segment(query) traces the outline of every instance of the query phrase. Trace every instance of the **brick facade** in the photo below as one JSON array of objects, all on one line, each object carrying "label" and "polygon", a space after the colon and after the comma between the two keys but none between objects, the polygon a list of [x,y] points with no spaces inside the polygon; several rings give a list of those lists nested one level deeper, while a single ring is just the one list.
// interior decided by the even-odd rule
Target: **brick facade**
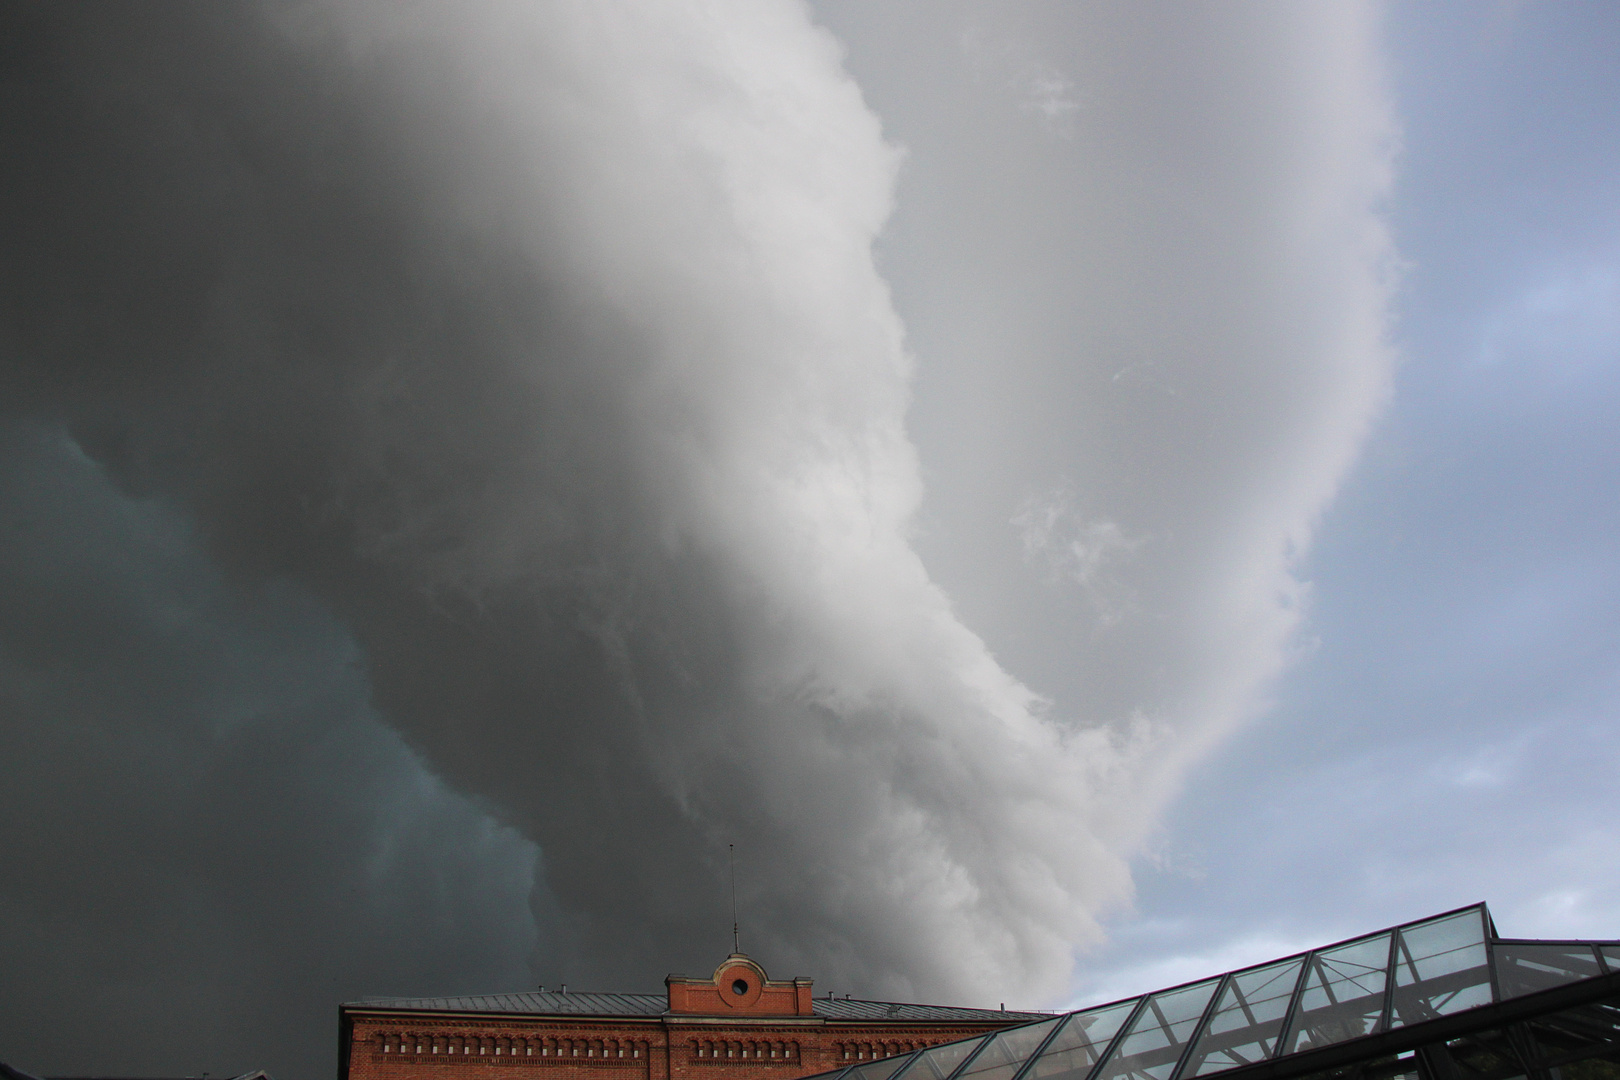
[{"label": "brick facade", "polygon": [[668,977],[664,999],[643,995],[580,995],[545,998],[554,1008],[524,1008],[531,996],[350,1003],[341,1007],[340,1080],[757,1080],[790,1080],[856,1061],[877,1059],[1027,1021],[1033,1014],[814,999],[810,979],[774,981],[751,959],[734,953],[709,978]]}]

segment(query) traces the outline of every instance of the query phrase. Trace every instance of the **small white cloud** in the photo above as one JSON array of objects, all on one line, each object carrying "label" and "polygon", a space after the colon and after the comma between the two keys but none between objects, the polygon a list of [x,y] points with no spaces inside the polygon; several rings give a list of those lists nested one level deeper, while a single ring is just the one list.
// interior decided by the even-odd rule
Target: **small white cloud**
[{"label": "small white cloud", "polygon": [[1014,86],[1022,91],[1021,110],[1039,115],[1047,125],[1059,125],[1081,109],[1081,102],[1075,97],[1075,84],[1058,70],[1045,64],[1036,63],[1030,65]]},{"label": "small white cloud", "polygon": [[1498,789],[1510,785],[1515,779],[1527,751],[1537,739],[1537,729],[1517,734],[1512,738],[1480,747],[1465,757],[1450,759],[1439,766],[1440,777],[1455,786],[1466,789]]},{"label": "small white cloud", "polygon": [[969,25],[958,37],[961,50],[978,81],[1002,85],[1014,95],[1019,111],[1038,116],[1045,127],[1069,135],[1068,122],[1083,107],[1074,81],[1058,67],[1036,55],[1033,43],[1022,36],[1002,34],[993,35],[981,25]]},{"label": "small white cloud", "polygon": [[1620,341],[1620,269],[1607,262],[1543,279],[1517,294],[1488,317],[1481,327],[1476,362],[1482,369],[1517,363],[1540,384],[1557,383],[1587,371],[1605,368],[1613,362],[1616,341]]},{"label": "small white cloud", "polygon": [[1103,517],[1087,519],[1075,509],[1073,494],[1059,487],[1041,495],[1027,498],[1010,522],[1019,532],[1025,562],[1041,568],[1048,582],[1069,581],[1081,587],[1105,621],[1115,621],[1129,607],[1130,589],[1110,568],[1142,545],[1142,539],[1130,537],[1116,521]]}]

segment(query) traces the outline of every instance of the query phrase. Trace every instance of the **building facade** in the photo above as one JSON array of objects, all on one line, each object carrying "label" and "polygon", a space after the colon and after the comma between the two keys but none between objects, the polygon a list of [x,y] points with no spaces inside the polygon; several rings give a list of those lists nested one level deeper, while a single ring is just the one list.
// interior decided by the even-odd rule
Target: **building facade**
[{"label": "building facade", "polygon": [[340,1080],[747,1080],[785,1080],[858,1062],[880,1060],[1041,1018],[1037,1014],[814,996],[811,979],[771,980],[756,961],[734,953],[708,977],[668,976],[664,995],[539,992],[436,999],[385,999],[346,1003],[340,1007]]}]

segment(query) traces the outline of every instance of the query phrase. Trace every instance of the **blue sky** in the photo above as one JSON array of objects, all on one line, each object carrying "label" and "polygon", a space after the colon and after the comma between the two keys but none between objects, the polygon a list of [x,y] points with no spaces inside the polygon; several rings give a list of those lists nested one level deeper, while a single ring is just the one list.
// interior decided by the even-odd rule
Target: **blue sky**
[{"label": "blue sky", "polygon": [[1617,570],[1620,367],[1620,142],[1620,72],[1612,62],[1620,27],[1601,5],[1464,6],[1396,5],[1386,28],[1403,137],[1391,217],[1405,265],[1395,324],[1401,355],[1392,401],[1322,526],[1303,573],[1313,586],[1306,649],[1275,691],[1275,707],[1197,768],[1164,825],[1156,858],[1138,863],[1139,913],[1116,924],[1114,945],[1083,968],[1078,986],[1108,992],[1140,980],[1132,968],[1189,954],[1259,957],[1245,940],[1309,943],[1485,899],[1503,933],[1519,936],[1612,936],[1620,914],[1614,764],[1620,755]]}]

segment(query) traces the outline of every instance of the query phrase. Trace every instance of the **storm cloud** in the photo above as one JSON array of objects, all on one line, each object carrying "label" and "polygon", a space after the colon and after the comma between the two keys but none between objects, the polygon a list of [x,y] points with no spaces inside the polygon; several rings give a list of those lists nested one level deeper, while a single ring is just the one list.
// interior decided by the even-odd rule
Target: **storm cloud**
[{"label": "storm cloud", "polygon": [[[408,963],[334,941],[345,983],[515,977],[643,990],[669,970],[706,970],[727,947],[726,845],[741,851],[745,946],[773,970],[876,996],[1036,1004],[1064,992],[1076,948],[1098,940],[1098,916],[1130,902],[1128,862],[1191,761],[1247,715],[1285,662],[1303,601],[1293,568],[1386,391],[1390,247],[1376,216],[1392,154],[1370,13],[1354,7],[1202,8],[1169,28],[1142,7],[1096,8],[1060,28],[1074,52],[1039,56],[1020,14],[956,20],[964,147],[894,144],[836,37],[799,4],[460,6],[354,3],[7,9],[0,353],[11,504],[53,538],[8,541],[7,589],[50,617],[10,623],[6,730],[59,771],[62,731],[81,723],[94,757],[136,761],[119,859],[141,867],[140,901],[185,906],[192,876],[235,883],[232,904],[276,907],[259,873],[361,898],[296,906],[357,927],[378,902]],[[907,275],[898,306],[874,253],[911,168],[941,178],[935,197],[979,214]],[[14,896],[88,896],[84,916],[38,934],[95,936],[141,909],[48,861]],[[224,794],[155,800],[145,784],[189,790],[185,763],[218,773],[284,826],[275,845],[222,811]],[[88,807],[41,797],[10,849],[50,849]],[[205,905],[195,919],[266,966],[298,967],[295,931],[252,942]],[[434,897],[411,894],[399,850],[423,867],[464,864]],[[166,870],[173,827],[217,837],[183,842],[200,866]],[[173,957],[131,958],[130,985],[158,986]],[[321,995],[320,978],[287,974],[285,994]],[[1030,614],[1042,647],[1021,646],[1009,623]],[[52,1000],[76,980],[57,971],[31,991]],[[513,881],[532,882],[527,919],[513,917]]]}]

